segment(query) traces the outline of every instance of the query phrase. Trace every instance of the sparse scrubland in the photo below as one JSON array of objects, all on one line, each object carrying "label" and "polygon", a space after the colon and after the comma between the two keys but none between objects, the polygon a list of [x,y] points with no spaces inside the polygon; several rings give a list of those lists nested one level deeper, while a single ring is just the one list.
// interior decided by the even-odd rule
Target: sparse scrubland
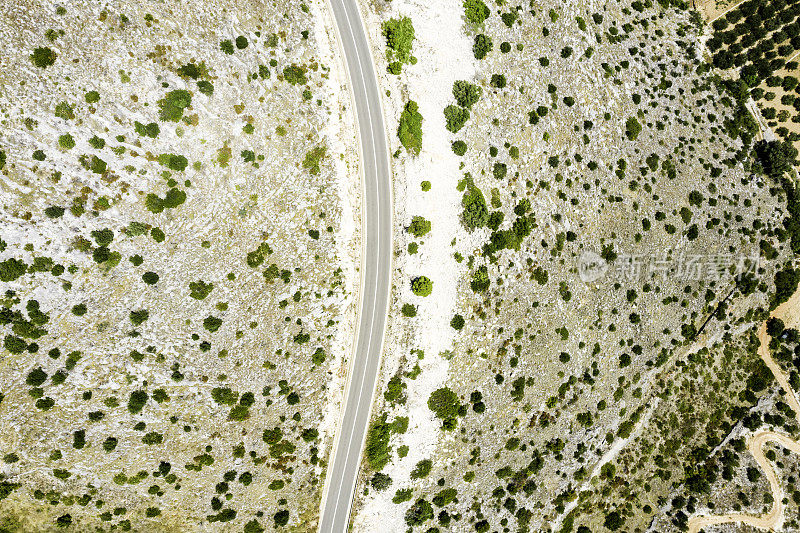
[{"label": "sparse scrubland", "polygon": [[[718,68],[704,46],[702,17],[683,2],[486,2],[467,0],[461,4],[461,25],[477,66],[474,77],[450,79],[452,94],[435,118],[424,112],[422,159],[435,129],[446,132],[458,175],[427,175],[424,185],[457,190],[459,201],[443,224],[440,204],[398,199],[409,215],[398,230],[395,313],[387,342],[396,359],[387,360],[368,439],[356,530],[391,522],[393,531],[660,531],[680,531],[698,510],[761,512],[769,506],[769,488],[743,445],[748,432],[766,425],[798,437],[795,418],[757,352],[756,331],[769,312],[797,289],[794,254],[800,251],[800,205],[792,170],[797,154],[788,143],[765,140],[747,108],[752,89],[761,83]],[[459,294],[451,309],[441,305],[446,276],[430,274],[437,266],[424,255],[438,234],[449,242]],[[792,502],[800,499],[797,459],[778,448],[767,455],[778,459]],[[417,47],[418,64],[402,69],[409,89],[395,96],[397,109],[410,99],[424,105],[414,71],[425,67],[426,51]],[[794,384],[798,386],[794,330],[772,342]],[[451,343],[437,353],[422,350],[440,319],[450,322]],[[418,7],[411,14],[419,43],[427,37],[417,24],[454,12],[455,1],[448,8]],[[396,164],[405,180],[416,175],[414,153],[399,156]],[[375,0],[375,16],[397,16],[397,6]],[[787,526],[797,527],[796,503],[789,503]],[[430,296],[417,291],[423,273]],[[586,272],[587,261],[601,266]]]},{"label": "sparse scrubland", "polygon": [[0,8],[0,41],[4,50],[0,75],[0,324],[3,347],[0,367],[0,531],[315,531],[324,472],[341,395],[342,360],[352,345],[359,189],[350,165],[355,154],[352,120],[324,2],[144,2],[4,2]]}]

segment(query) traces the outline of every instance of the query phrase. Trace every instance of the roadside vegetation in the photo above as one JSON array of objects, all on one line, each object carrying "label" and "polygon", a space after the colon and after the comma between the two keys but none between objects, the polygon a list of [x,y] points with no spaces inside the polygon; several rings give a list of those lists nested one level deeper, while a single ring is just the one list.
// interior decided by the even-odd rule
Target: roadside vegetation
[{"label": "roadside vegetation", "polygon": [[409,100],[406,104],[400,116],[397,134],[403,147],[412,155],[418,155],[422,147],[422,126],[423,116],[419,113],[417,103]]},{"label": "roadside vegetation", "polygon": [[417,58],[412,55],[413,44],[415,36],[413,24],[409,17],[403,17],[398,19],[390,19],[383,24],[383,34],[386,40],[388,67],[388,71],[393,74],[399,75],[402,71],[403,65],[412,64],[416,64]]}]

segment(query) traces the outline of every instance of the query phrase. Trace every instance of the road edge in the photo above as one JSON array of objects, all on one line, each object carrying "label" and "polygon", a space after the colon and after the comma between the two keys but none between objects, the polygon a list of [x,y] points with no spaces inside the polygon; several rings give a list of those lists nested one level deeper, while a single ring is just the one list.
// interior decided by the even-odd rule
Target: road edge
[{"label": "road edge", "polygon": [[[363,147],[360,137],[360,123],[355,104],[355,95],[352,83],[352,79],[342,41],[341,32],[333,11],[332,0],[325,0],[325,5],[333,24],[340,60],[343,64],[356,132],[359,162],[359,177],[361,185],[361,262],[359,270],[359,280],[358,311],[350,357],[347,363],[347,374],[337,426],[337,430],[333,435],[331,449],[328,456],[318,516],[318,529],[321,525],[321,519],[324,513],[330,486],[329,478],[337,451],[338,434],[344,418],[346,401],[351,387],[352,367],[355,360],[355,353],[360,333],[360,318],[363,305],[366,244],[366,177],[363,161]],[[352,527],[352,517],[353,503],[361,475],[363,462],[363,451],[373,414],[375,394],[378,389],[390,313],[391,297],[393,291],[394,255],[394,222],[395,218],[394,189],[394,168],[391,158],[387,157],[385,162],[389,171],[389,202],[391,209],[390,215],[389,256],[389,281],[386,292],[387,308],[386,318],[381,334],[377,374],[370,398],[367,427],[359,444],[359,466],[348,513],[348,532]],[[377,69],[372,43],[364,21],[364,16],[360,0],[353,0],[359,14],[359,24],[368,45],[369,57],[374,69]],[[384,120],[383,134],[389,148],[391,144],[389,140],[388,119],[381,92],[382,88],[377,73],[374,77],[377,90],[380,113]]]}]

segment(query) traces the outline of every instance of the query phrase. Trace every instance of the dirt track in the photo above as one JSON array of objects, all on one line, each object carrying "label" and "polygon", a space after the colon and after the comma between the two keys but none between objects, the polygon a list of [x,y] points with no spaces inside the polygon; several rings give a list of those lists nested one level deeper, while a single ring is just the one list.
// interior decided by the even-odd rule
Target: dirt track
[{"label": "dirt track", "polygon": [[[757,528],[776,531],[782,529],[784,518],[783,489],[780,484],[774,467],[765,456],[763,448],[769,442],[779,444],[795,453],[800,454],[800,441],[780,433],[761,429],[748,438],[748,449],[767,477],[773,497],[773,505],[768,513],[758,516],[736,513],[717,515],[699,515],[689,519],[688,528],[689,533],[697,533],[705,527],[728,523],[741,523]],[[775,377],[785,394],[785,400],[794,411],[797,418],[800,423],[800,404],[795,393],[791,388],[786,377],[769,354],[769,337],[766,333],[766,320],[759,329],[758,336],[760,343],[758,353]],[[788,327],[796,327],[800,318],[798,306],[800,291],[797,291],[789,300],[777,308],[771,315],[784,320]]]}]

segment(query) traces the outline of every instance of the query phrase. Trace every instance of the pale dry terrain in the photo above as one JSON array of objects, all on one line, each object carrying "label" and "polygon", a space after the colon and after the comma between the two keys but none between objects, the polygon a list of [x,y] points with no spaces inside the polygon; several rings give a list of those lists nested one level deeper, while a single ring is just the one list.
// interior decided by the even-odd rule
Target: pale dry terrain
[{"label": "pale dry terrain", "polygon": [[0,524],[2,531],[259,531],[275,529],[314,530],[325,468],[342,393],[344,362],[352,345],[358,280],[360,187],[354,165],[356,152],[351,110],[327,4],[320,1],[113,2],[4,2],[0,9],[0,193],[0,324],[3,341],[0,363]]},{"label": "pale dry terrain", "polygon": [[[678,531],[700,504],[684,493],[708,490],[719,463],[704,463],[743,418],[761,416],[775,405],[776,388],[765,376],[752,339],[770,307],[793,293],[795,234],[786,230],[795,215],[786,201],[795,191],[779,179],[762,174],[750,151],[759,130],[742,97],[717,76],[702,54],[700,15],[678,2],[522,3],[441,2],[434,5],[375,1],[374,17],[383,22],[409,17],[416,33],[412,52],[417,59],[389,77],[391,105],[398,113],[408,101],[417,102],[422,118],[421,152],[398,146],[399,186],[411,193],[400,197],[395,312],[389,333],[383,383],[367,445],[363,489],[354,529],[367,532],[391,523],[390,531],[617,531]],[[427,48],[453,25],[459,25],[469,45],[449,37],[450,53]],[[442,171],[424,176],[415,169],[429,157]],[[433,111],[428,99],[440,97],[444,79],[451,95]],[[463,62],[443,61],[454,49],[464,54]],[[598,276],[586,275],[589,261],[601,265]],[[451,154],[441,153],[441,135],[451,144]],[[444,334],[438,326],[444,320],[451,329]]]}]

